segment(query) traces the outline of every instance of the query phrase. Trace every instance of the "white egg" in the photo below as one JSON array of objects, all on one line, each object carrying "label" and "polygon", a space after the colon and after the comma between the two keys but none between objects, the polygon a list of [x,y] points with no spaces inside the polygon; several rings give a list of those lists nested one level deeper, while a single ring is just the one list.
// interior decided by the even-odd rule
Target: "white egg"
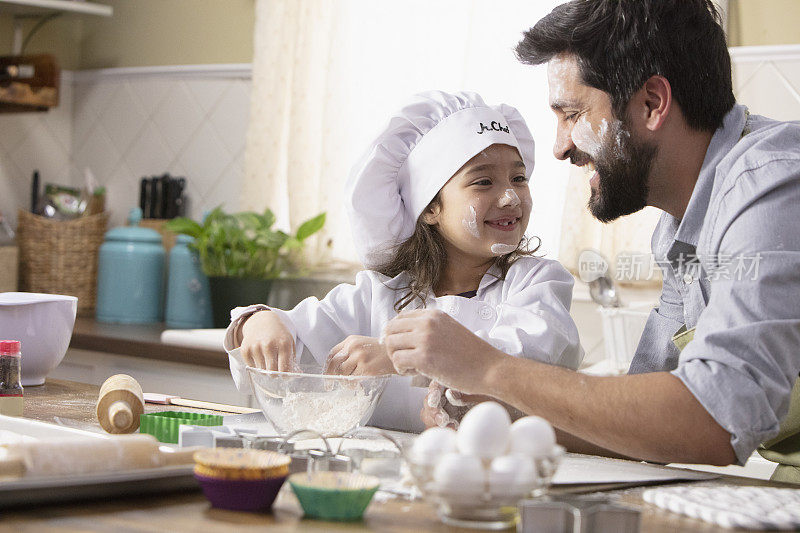
[{"label": "white egg", "polygon": [[529,416],[517,420],[512,424],[510,429],[511,451],[533,457],[539,457],[551,454],[556,443],[555,433],[552,427],[548,421],[538,416]]},{"label": "white egg", "polygon": [[442,455],[456,451],[456,433],[453,429],[447,428],[434,427],[428,429],[419,435],[415,440],[411,450],[412,458],[415,461],[424,464],[433,464]]},{"label": "white egg", "polygon": [[477,456],[464,455],[456,453],[450,453],[441,457],[434,470],[434,480],[436,488],[440,491],[449,493],[470,494],[478,494],[483,493],[485,486],[485,472],[481,461]]},{"label": "white egg", "polygon": [[505,454],[508,450],[511,421],[505,408],[496,402],[484,402],[475,406],[463,417],[457,433],[457,445],[460,452],[466,455],[472,455],[484,458],[491,458]]},{"label": "white egg", "polygon": [[511,455],[501,456],[492,460],[488,474],[489,487],[492,495],[505,495],[519,493],[522,488],[526,489],[531,488],[535,479],[535,472],[533,462],[530,457],[520,454],[509,454]]}]

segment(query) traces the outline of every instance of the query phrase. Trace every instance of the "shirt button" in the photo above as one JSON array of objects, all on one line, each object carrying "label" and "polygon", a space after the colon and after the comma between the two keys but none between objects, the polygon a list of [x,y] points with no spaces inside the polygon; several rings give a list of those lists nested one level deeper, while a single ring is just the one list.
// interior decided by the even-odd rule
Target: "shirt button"
[{"label": "shirt button", "polygon": [[492,318],[493,318],[493,310],[489,307],[482,307],[479,312],[479,315],[481,319],[488,320]]},{"label": "shirt button", "polygon": [[687,273],[683,275],[683,280],[684,284],[688,285],[692,283],[694,280],[693,276],[691,274]]}]

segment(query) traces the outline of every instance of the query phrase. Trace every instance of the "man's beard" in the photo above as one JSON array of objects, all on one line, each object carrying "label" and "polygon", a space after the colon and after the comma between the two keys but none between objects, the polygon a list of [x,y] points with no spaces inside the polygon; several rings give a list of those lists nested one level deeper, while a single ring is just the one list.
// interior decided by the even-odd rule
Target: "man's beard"
[{"label": "man's beard", "polygon": [[614,121],[603,141],[602,145],[594,158],[583,152],[576,149],[570,157],[573,164],[583,164],[590,161],[594,163],[599,176],[597,188],[592,190],[588,204],[588,208],[592,215],[600,221],[606,223],[623,216],[637,212],[646,206],[649,192],[648,180],[651,167],[657,151],[656,145],[634,140],[623,122]]}]

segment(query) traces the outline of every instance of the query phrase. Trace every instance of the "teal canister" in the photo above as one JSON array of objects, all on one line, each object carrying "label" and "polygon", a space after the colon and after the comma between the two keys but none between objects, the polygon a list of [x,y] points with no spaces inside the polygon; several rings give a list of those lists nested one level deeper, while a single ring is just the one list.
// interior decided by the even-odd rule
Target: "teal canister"
[{"label": "teal canister", "polygon": [[208,279],[202,271],[198,255],[187,246],[193,242],[193,237],[185,235],[179,235],[169,255],[169,270],[167,286],[166,317],[166,325],[171,328],[212,328],[212,316],[210,290]]},{"label": "teal canister", "polygon": [[96,318],[99,322],[131,324],[153,323],[162,321],[163,313],[163,295],[165,256],[161,235],[155,230],[137,227],[141,217],[141,209],[135,208],[131,210],[129,221],[132,226],[115,228],[107,232],[99,252]]}]

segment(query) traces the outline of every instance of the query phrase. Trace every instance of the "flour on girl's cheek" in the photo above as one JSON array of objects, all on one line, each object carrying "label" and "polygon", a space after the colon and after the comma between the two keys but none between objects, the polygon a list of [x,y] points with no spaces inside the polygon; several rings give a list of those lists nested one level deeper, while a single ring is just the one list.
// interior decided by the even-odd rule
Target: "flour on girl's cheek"
[{"label": "flour on girl's cheek", "polygon": [[468,206],[468,211],[464,219],[462,219],[462,223],[465,228],[472,236],[476,238],[480,238],[480,231],[478,227],[477,221],[477,217],[475,208],[471,205]]}]

